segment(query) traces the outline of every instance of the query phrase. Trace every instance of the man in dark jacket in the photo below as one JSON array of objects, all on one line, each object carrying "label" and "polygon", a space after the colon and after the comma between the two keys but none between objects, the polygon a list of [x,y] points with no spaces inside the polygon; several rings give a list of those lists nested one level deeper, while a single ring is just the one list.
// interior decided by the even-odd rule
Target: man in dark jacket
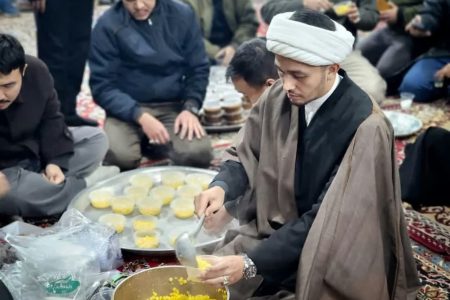
[{"label": "man in dark jacket", "polygon": [[117,3],[102,16],[94,28],[89,62],[91,70],[90,84],[95,101],[106,110],[107,115],[105,129],[111,143],[107,160],[124,169],[136,168],[142,156],[141,145],[155,144],[164,149],[175,164],[207,166],[212,158],[210,141],[206,137],[197,115],[205,95],[209,72],[208,60],[203,43],[201,32],[193,11],[188,5],[174,0],[124,0]]},{"label": "man in dark jacket", "polygon": [[428,102],[450,95],[450,86],[445,84],[449,82],[445,79],[448,67],[447,66],[450,62],[450,38],[448,33],[450,29],[450,0],[425,0],[423,8],[417,16],[407,25],[406,30],[412,35],[416,37],[427,37],[431,36],[434,40],[435,44],[423,57],[415,63],[405,76],[399,88],[399,92],[410,92],[415,94],[414,101],[421,101]]},{"label": "man in dark jacket", "polygon": [[106,136],[99,128],[89,127],[77,127],[69,130],[59,109],[60,105],[49,70],[39,59],[25,55],[22,47],[16,39],[6,34],[0,34],[0,202],[0,215],[17,215],[33,217],[61,214],[75,195],[88,185],[112,175],[117,174],[118,170],[114,167],[99,167],[108,146]]}]

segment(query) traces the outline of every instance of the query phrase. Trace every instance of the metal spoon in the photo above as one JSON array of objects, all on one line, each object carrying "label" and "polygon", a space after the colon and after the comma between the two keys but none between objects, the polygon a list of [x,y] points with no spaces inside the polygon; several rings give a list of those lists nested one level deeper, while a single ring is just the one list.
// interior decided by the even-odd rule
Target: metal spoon
[{"label": "metal spoon", "polygon": [[192,232],[188,233],[189,232],[184,232],[179,235],[176,240],[175,245],[175,251],[177,259],[185,266],[198,267],[196,257],[196,250],[195,246],[193,242],[197,236],[204,223],[205,216],[204,215],[199,219],[198,223]]}]

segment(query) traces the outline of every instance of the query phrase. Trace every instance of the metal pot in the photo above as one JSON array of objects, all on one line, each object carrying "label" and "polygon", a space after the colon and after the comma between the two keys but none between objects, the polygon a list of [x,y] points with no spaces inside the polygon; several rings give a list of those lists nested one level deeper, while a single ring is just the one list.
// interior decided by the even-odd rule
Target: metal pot
[{"label": "metal pot", "polygon": [[129,277],[120,283],[115,290],[113,296],[112,300],[147,300],[151,297],[153,292],[155,292],[160,296],[169,295],[173,288],[175,287],[181,291],[179,292],[184,294],[188,292],[192,295],[209,295],[211,298],[219,300],[229,300],[229,294],[228,290],[225,286],[226,294],[224,295],[218,291],[217,287],[212,286],[204,283],[190,281],[186,284],[180,286],[175,279],[171,283],[168,278],[182,277],[187,279],[187,272],[185,267],[181,266],[163,266],[142,271]]}]

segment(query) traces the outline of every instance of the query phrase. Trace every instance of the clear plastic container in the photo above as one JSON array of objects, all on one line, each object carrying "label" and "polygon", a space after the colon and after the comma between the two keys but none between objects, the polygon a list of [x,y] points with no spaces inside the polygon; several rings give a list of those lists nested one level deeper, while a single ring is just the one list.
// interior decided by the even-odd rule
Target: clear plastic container
[{"label": "clear plastic container", "polygon": [[181,198],[190,198],[195,199],[193,198],[202,192],[202,188],[198,185],[183,185],[185,186],[181,186],[177,191],[177,195]]},{"label": "clear plastic container", "polygon": [[111,203],[111,201],[114,196],[112,189],[105,188],[101,189],[95,190],[89,193],[89,197],[91,205],[95,208],[101,209],[110,207]]},{"label": "clear plastic container", "polygon": [[134,217],[132,221],[133,229],[136,231],[146,231],[153,230],[156,228],[158,219],[156,217],[152,216],[139,215],[139,216]]},{"label": "clear plastic container", "polygon": [[195,209],[193,201],[189,201],[188,199],[178,198],[174,200],[173,200],[170,206],[174,215],[178,218],[181,219],[186,219],[190,218],[194,216],[194,211]]},{"label": "clear plastic container", "polygon": [[161,177],[163,186],[164,185],[169,186],[175,189],[176,189],[184,184],[185,174],[182,172],[172,171],[174,172],[166,172],[162,173]]},{"label": "clear plastic container", "polygon": [[135,205],[135,201],[132,199],[126,196],[118,196],[113,198],[111,204],[112,210],[113,212],[118,214],[127,215],[131,214],[134,210]]},{"label": "clear plastic container", "polygon": [[169,186],[163,186],[165,185],[161,186],[158,186],[153,188],[150,192],[150,196],[154,199],[158,199],[162,201],[163,205],[168,205],[173,199],[175,195],[175,189]]},{"label": "clear plastic container", "polygon": [[152,230],[147,230],[143,231],[136,231],[134,234],[134,239],[135,245],[139,248],[145,248],[149,249],[154,248],[158,248],[160,243],[160,235],[158,231]]},{"label": "clear plastic container", "polygon": [[139,211],[142,215],[149,216],[158,216],[161,212],[161,211],[163,204],[162,200],[160,199],[149,196],[149,197],[144,198],[137,202],[137,206]]},{"label": "clear plastic container", "polygon": [[147,190],[147,191],[151,189],[153,185],[153,179],[149,176],[145,174],[138,174],[131,176],[131,177],[129,181],[132,186],[136,186],[146,188]]},{"label": "clear plastic container", "polygon": [[214,264],[216,264],[218,259],[217,256],[209,255],[197,255],[196,258],[197,264],[197,268],[191,267],[186,267],[187,274],[188,276],[188,280],[196,282],[201,280],[199,278],[202,273]]},{"label": "clear plastic container", "polygon": [[137,201],[147,196],[148,192],[148,190],[146,187],[136,186],[129,186],[124,189],[124,194],[128,197]]},{"label": "clear plastic container", "polygon": [[126,222],[126,218],[123,215],[119,214],[109,213],[111,214],[105,214],[99,217],[98,222],[99,220],[99,223],[103,224],[112,228],[118,233],[120,233],[124,231],[125,226]]},{"label": "clear plastic container", "polygon": [[193,174],[188,174],[185,179],[185,182],[190,185],[198,185],[204,190],[206,190],[211,182],[213,178],[212,176],[204,174],[198,173],[191,173]]}]

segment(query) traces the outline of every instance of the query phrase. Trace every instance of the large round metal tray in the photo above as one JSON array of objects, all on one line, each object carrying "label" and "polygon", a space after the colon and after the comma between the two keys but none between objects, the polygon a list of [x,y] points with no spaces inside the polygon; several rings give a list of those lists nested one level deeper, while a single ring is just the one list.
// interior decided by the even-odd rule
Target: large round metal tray
[{"label": "large round metal tray", "polygon": [[[161,184],[161,173],[168,171],[180,171],[187,174],[196,173],[209,174],[212,178],[218,173],[215,171],[195,168],[166,166],[164,167],[155,167],[139,169],[121,173],[114,177],[99,183],[79,193],[74,199],[69,206],[77,209],[85,215],[89,219],[97,221],[100,216],[106,213],[112,213],[111,208],[103,209],[99,209],[93,208],[90,204],[89,193],[96,189],[108,187],[114,190],[115,195],[120,195],[126,186],[128,186],[130,177],[136,174],[146,174],[152,177],[155,185]],[[175,217],[170,210],[170,208],[165,206],[160,214],[157,229],[160,233],[160,244],[159,248],[137,248],[134,243],[133,238],[133,231],[131,219],[139,214],[136,208],[132,214],[126,216],[127,222],[124,231],[119,234],[120,245],[122,249],[141,254],[173,254],[174,250],[169,241],[169,233],[179,227],[181,232],[186,231],[188,232],[194,228],[197,222],[196,216],[188,219],[182,220]],[[196,247],[200,248],[212,246],[220,241],[227,230],[237,226],[237,223],[231,221],[221,232],[213,234],[201,230],[196,240]]]}]

